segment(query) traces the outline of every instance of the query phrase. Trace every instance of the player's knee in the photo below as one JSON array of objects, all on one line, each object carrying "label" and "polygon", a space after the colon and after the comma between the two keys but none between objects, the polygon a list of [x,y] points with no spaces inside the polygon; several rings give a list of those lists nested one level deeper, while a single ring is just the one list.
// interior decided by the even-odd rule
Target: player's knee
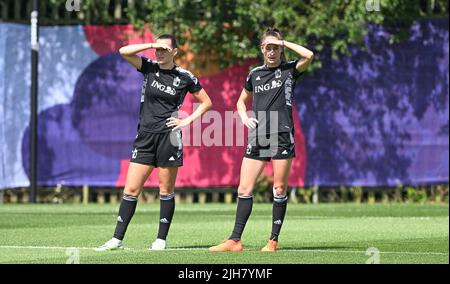
[{"label": "player's knee", "polygon": [[238,188],[238,196],[250,196],[252,195],[253,187],[251,186],[241,186],[241,184]]},{"label": "player's knee", "polygon": [[141,189],[137,187],[130,186],[126,186],[124,190],[124,194],[131,196],[138,197],[140,195]]},{"label": "player's knee", "polygon": [[273,201],[279,204],[283,204],[286,202],[287,202],[288,197],[286,193],[287,193],[287,186],[279,185],[273,187]]},{"label": "player's knee", "polygon": [[281,185],[274,185],[273,190],[274,195],[276,195],[281,196],[286,195],[287,189],[287,185],[283,184],[279,184]]}]

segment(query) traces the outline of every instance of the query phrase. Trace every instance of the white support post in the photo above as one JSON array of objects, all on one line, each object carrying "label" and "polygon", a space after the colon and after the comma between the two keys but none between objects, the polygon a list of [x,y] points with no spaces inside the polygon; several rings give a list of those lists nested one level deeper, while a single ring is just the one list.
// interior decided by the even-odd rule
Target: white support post
[{"label": "white support post", "polygon": [[318,204],[319,202],[319,189],[317,185],[316,184],[313,188],[313,204]]}]

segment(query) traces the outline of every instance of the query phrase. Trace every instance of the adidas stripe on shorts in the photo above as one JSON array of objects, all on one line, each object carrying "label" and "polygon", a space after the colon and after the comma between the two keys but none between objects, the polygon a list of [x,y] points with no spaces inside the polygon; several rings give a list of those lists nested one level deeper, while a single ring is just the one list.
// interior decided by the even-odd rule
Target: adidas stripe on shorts
[{"label": "adidas stripe on shorts", "polygon": [[286,159],[290,159],[295,157],[295,151],[294,138],[292,132],[279,132],[281,133],[268,134],[264,137],[253,135],[249,135],[248,142],[246,149],[245,157],[252,159],[265,161],[269,161],[272,159],[279,160]]},{"label": "adidas stripe on shorts", "polygon": [[131,162],[158,167],[179,167],[183,165],[183,155],[182,134],[180,130],[160,133],[153,133],[140,130],[137,135],[133,145],[130,162]]}]

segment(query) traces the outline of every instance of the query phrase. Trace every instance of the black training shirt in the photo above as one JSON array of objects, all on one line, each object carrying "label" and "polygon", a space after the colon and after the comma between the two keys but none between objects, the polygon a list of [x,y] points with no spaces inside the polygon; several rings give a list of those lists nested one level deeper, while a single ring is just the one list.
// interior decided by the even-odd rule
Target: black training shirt
[{"label": "black training shirt", "polygon": [[149,59],[142,57],[142,67],[139,71],[144,75],[144,80],[141,93],[141,107],[140,114],[139,129],[149,132],[156,133],[170,132],[172,128],[166,126],[167,119],[172,116],[178,118],[178,112],[183,102],[187,92],[195,93],[201,90],[202,88],[197,78],[190,72],[180,67],[176,66],[170,70],[166,70],[160,69],[159,65]]},{"label": "black training shirt", "polygon": [[[297,79],[301,74],[296,69],[296,65],[298,61],[291,61],[289,62],[283,62],[277,67],[270,67],[263,65],[255,68],[250,71],[245,82],[245,89],[253,94],[253,108],[256,118],[259,122],[257,128],[258,134],[263,134],[287,132],[293,132],[294,127],[292,115],[292,106],[293,92]],[[274,114],[279,120],[274,119]]]}]

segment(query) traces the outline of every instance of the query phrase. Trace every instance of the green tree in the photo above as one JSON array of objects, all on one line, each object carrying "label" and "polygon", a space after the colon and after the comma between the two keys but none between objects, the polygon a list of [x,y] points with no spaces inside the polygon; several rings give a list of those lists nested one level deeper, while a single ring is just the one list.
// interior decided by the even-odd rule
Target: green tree
[{"label": "green tree", "polygon": [[[390,32],[392,44],[407,36],[408,29],[413,21],[436,14],[448,16],[448,0],[379,0],[379,5],[375,5],[378,0],[304,0],[300,1],[284,0],[163,0],[129,0],[121,2],[126,3],[125,20],[138,28],[146,28],[146,23],[150,24],[150,28],[158,33],[174,33],[182,43],[188,42],[192,51],[217,60],[222,68],[247,59],[259,56],[259,37],[266,27],[276,26],[283,32],[285,39],[302,44],[316,51],[315,67],[320,67],[320,54],[325,48],[329,48],[334,59],[341,54],[348,54],[350,45],[364,48],[363,40],[370,24],[382,25]],[[82,0],[82,6],[85,23],[113,23],[114,4],[118,1],[102,0]],[[50,0],[56,3],[63,0]]]}]

